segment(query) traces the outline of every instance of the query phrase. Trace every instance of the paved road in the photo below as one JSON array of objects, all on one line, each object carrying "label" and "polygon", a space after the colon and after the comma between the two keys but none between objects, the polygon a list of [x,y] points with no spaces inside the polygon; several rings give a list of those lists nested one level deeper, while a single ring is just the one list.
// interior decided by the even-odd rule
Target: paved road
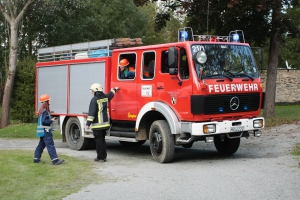
[{"label": "paved road", "polygon": [[[240,148],[232,157],[223,157],[218,155],[213,144],[207,144],[203,142],[196,142],[191,149],[187,149],[180,147],[176,147],[175,158],[173,163],[165,164],[161,164],[154,162],[151,156],[148,143],[136,148],[125,148],[118,143],[109,141],[107,144],[108,152],[108,162],[104,163],[97,163],[95,170],[101,176],[105,178],[105,182],[89,185],[83,188],[78,192],[64,198],[65,200],[84,199],[102,199],[109,200],[121,199],[125,200],[158,199],[182,199],[235,200],[239,199],[248,200],[260,199],[267,200],[289,200],[300,199],[300,157],[295,157],[290,154],[292,148],[296,143],[300,143],[300,125],[285,125],[283,126],[263,131],[263,136],[256,138],[242,139]],[[59,141],[55,141],[58,153],[82,158],[91,159],[95,158],[95,151],[73,151],[68,148],[66,144]],[[25,148],[32,149],[37,145],[36,140],[6,140],[0,139],[0,148]]]}]

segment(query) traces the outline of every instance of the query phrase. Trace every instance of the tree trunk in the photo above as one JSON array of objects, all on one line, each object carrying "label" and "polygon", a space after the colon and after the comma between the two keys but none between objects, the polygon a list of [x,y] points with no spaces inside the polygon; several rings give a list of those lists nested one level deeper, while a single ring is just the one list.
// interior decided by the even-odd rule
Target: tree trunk
[{"label": "tree trunk", "polygon": [[264,117],[268,118],[276,116],[275,115],[275,108],[276,90],[277,72],[278,58],[280,42],[280,30],[281,8],[281,0],[275,0],[272,4],[272,27],[270,41],[270,48],[269,53],[268,68],[267,72],[266,91],[265,99],[264,112]]},{"label": "tree trunk", "polygon": [[18,24],[13,22],[10,25],[11,36],[10,45],[9,64],[9,68],[7,77],[4,89],[3,99],[2,106],[2,112],[1,127],[3,128],[7,126],[9,124],[10,102],[13,86],[15,76],[17,61],[18,39],[17,41],[18,35]]}]

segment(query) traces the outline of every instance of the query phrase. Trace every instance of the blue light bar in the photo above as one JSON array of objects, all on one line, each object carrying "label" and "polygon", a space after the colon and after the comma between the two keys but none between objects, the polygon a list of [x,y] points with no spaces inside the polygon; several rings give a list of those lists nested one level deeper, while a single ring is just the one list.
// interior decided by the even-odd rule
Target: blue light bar
[{"label": "blue light bar", "polygon": [[219,107],[219,112],[223,112],[223,107]]},{"label": "blue light bar", "polygon": [[244,110],[248,110],[248,106],[245,105],[244,108]]}]

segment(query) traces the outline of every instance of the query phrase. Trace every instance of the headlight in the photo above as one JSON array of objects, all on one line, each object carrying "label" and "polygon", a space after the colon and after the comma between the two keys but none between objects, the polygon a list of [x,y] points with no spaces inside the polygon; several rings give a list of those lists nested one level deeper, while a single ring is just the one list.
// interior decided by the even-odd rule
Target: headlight
[{"label": "headlight", "polygon": [[254,121],[253,122],[253,127],[256,128],[262,128],[263,126],[263,119],[259,119]]},{"label": "headlight", "polygon": [[207,57],[206,53],[202,51],[198,51],[195,55],[195,58],[198,63],[201,64],[205,63],[207,59]]},{"label": "headlight", "polygon": [[203,133],[206,134],[211,133],[215,133],[216,131],[216,125],[214,124],[210,124],[208,125],[204,125],[203,128]]}]

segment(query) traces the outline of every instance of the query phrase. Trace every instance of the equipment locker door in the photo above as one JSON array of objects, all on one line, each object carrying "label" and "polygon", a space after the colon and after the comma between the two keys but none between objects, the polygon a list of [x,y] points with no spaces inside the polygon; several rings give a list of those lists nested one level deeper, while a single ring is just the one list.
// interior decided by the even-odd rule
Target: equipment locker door
[{"label": "equipment locker door", "polygon": [[92,93],[89,89],[93,83],[97,83],[101,84],[104,89],[105,87],[105,61],[100,62],[86,63],[74,64],[70,65],[69,92],[69,101],[68,106],[69,110],[68,114],[83,114],[88,112],[89,104],[92,97]]}]

